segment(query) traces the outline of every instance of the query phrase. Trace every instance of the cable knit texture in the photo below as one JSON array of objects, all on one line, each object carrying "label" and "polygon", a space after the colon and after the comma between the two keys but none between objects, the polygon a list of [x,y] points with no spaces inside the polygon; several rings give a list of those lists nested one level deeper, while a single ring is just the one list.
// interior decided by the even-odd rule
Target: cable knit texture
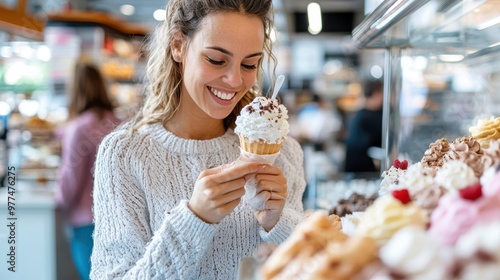
[{"label": "cable knit texture", "polygon": [[182,139],[165,130],[160,123],[142,127],[135,135],[124,129],[119,129],[108,135],[100,145],[95,166],[94,209],[95,227],[91,279],[236,279],[240,258],[252,256],[253,251],[262,243],[282,243],[303,218],[302,196],[305,186],[302,149],[294,139],[288,138],[274,164],[282,168],[288,183],[288,196],[284,211],[278,223],[270,232],[266,232],[258,223],[249,205],[243,201],[218,224],[208,224],[199,219],[187,207],[195,182],[201,171],[235,161],[240,153],[238,136],[230,129],[221,137],[204,141]]}]

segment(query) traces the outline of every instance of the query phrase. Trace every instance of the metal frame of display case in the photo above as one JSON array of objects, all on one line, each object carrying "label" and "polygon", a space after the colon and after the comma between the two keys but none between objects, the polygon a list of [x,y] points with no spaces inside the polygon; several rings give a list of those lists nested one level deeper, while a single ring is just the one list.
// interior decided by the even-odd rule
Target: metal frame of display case
[{"label": "metal frame of display case", "polygon": [[[354,29],[352,34],[354,43],[358,48],[385,49],[384,72],[384,95],[383,134],[382,145],[384,149],[384,155],[381,165],[382,170],[388,169],[393,161],[399,154],[398,145],[399,141],[397,132],[401,129],[399,106],[391,106],[391,104],[400,104],[402,85],[402,70],[400,60],[404,49],[429,50],[443,50],[447,51],[464,50],[464,60],[470,64],[475,63],[481,65],[492,58],[484,58],[500,54],[500,36],[494,37],[493,41],[482,38],[479,30],[466,26],[462,29],[453,24],[470,14],[474,8],[484,4],[500,5],[500,0],[385,0]],[[435,13],[436,22],[416,28],[413,21],[424,11],[431,6],[441,13]],[[496,17],[500,15],[492,14]]]}]

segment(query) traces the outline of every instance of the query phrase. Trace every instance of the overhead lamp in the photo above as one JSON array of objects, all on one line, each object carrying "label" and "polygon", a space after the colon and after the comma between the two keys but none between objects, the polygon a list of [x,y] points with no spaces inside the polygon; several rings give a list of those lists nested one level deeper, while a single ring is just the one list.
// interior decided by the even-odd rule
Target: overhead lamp
[{"label": "overhead lamp", "polygon": [[131,5],[127,4],[120,6],[120,9],[119,9],[122,14],[128,16],[133,15],[135,12],[135,7]]},{"label": "overhead lamp", "polygon": [[309,23],[308,30],[311,34],[315,35],[321,32],[322,28],[322,23],[321,8],[319,4],[314,2],[310,2],[307,7],[308,21]]},{"label": "overhead lamp", "polygon": [[370,73],[373,78],[378,79],[382,78],[383,74],[383,70],[381,66],[377,65],[373,65],[370,69]]},{"label": "overhead lamp", "polygon": [[160,21],[164,21],[166,18],[166,10],[162,9],[158,9],[154,11],[153,16],[155,20]]},{"label": "overhead lamp", "polygon": [[464,55],[448,54],[442,54],[444,55],[439,55],[439,59],[444,62],[458,62],[463,60],[464,59]]}]

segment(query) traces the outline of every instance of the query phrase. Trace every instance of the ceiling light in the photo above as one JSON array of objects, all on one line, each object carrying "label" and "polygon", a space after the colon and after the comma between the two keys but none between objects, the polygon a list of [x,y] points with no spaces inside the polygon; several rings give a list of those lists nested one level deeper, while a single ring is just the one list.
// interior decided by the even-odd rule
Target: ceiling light
[{"label": "ceiling light", "polygon": [[314,2],[312,2],[308,4],[307,9],[309,25],[308,30],[311,34],[315,35],[321,32],[322,28],[321,8],[319,4]]},{"label": "ceiling light", "polygon": [[153,16],[155,20],[160,21],[164,21],[166,18],[166,10],[162,9],[158,9],[154,11]]},{"label": "ceiling light", "polygon": [[131,5],[127,4],[120,6],[120,12],[124,15],[129,16],[134,14],[135,12],[135,7]]},{"label": "ceiling light", "polygon": [[382,78],[383,74],[383,70],[381,66],[377,65],[373,65],[370,69],[370,73],[373,78],[378,79]]},{"label": "ceiling light", "polygon": [[464,55],[458,55],[448,54],[446,55],[439,55],[439,59],[444,62],[458,62],[463,60],[464,59]]}]

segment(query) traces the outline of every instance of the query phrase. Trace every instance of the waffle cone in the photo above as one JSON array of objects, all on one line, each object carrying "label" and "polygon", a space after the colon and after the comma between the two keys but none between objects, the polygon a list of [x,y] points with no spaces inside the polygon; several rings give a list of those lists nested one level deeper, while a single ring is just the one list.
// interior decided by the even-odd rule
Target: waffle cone
[{"label": "waffle cone", "polygon": [[262,155],[266,155],[278,153],[280,150],[282,146],[284,141],[280,143],[275,144],[265,143],[265,142],[261,140],[257,142],[258,141],[249,141],[245,136],[239,135],[240,143],[241,148],[247,152],[254,154]]}]

